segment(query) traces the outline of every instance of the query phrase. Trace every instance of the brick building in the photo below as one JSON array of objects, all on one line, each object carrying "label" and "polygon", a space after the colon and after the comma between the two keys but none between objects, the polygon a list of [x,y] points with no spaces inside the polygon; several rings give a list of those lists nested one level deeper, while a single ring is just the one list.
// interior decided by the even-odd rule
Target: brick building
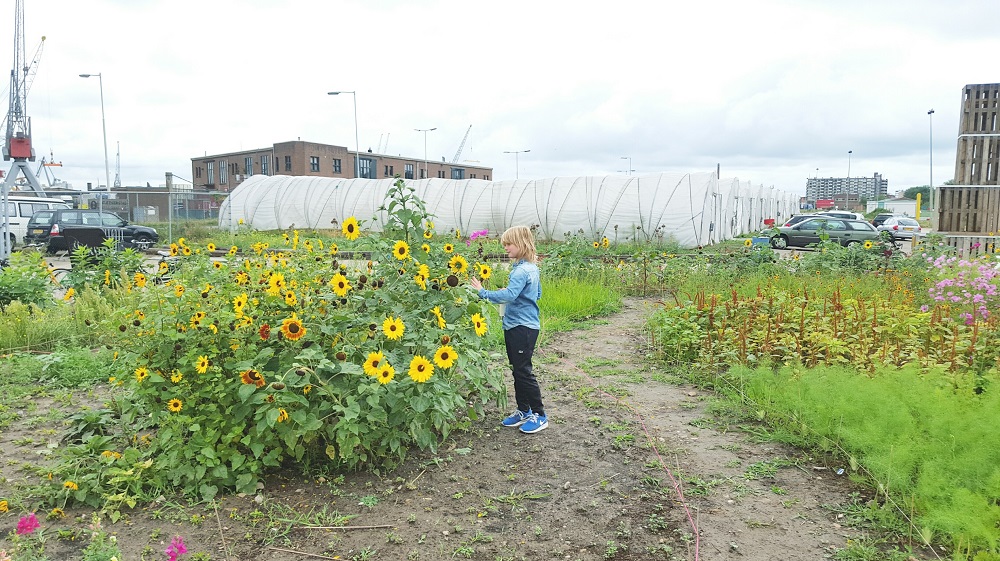
[{"label": "brick building", "polygon": [[[344,147],[298,140],[276,143],[271,147],[192,158],[192,179],[195,190],[207,189],[225,192],[232,190],[251,175],[278,175],[376,179],[391,178],[397,175],[405,179],[422,179],[430,177],[452,179],[474,179],[493,180],[492,167],[472,166],[461,163],[454,163],[363,152],[359,154]],[[354,165],[355,155],[359,156],[357,170]]]}]

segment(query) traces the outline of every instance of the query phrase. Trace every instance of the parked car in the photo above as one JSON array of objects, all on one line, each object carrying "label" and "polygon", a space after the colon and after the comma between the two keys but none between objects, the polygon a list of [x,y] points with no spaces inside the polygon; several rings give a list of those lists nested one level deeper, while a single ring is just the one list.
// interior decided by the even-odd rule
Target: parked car
[{"label": "parked car", "polygon": [[158,235],[155,229],[130,223],[113,213],[87,209],[49,209],[35,212],[28,222],[25,237],[25,243],[37,243],[46,245],[49,252],[53,252],[72,249],[65,235],[65,230],[79,227],[101,228],[107,237],[118,240],[122,246],[143,250],[158,242]]},{"label": "parked car", "polygon": [[897,215],[890,213],[882,213],[877,215],[873,218],[871,222],[873,226],[878,227],[888,219]]},{"label": "parked car", "polygon": [[815,215],[790,227],[777,227],[778,232],[771,236],[770,241],[773,248],[784,249],[788,247],[805,247],[821,242],[821,232],[829,235],[829,240],[845,246],[849,246],[867,241],[879,241],[880,233],[865,220],[851,220],[819,215]]},{"label": "parked car", "polygon": [[853,220],[865,220],[864,216],[858,213],[847,211],[822,211],[815,214],[822,216],[827,216],[844,219]]},{"label": "parked car", "polygon": [[887,219],[876,229],[881,232],[888,232],[893,239],[911,239],[915,236],[919,235],[921,231],[921,227],[915,219],[907,217],[898,217],[894,216]]},{"label": "parked car", "polygon": [[[28,222],[35,212],[48,209],[70,209],[71,205],[59,199],[47,197],[17,195],[11,194],[8,198],[6,214],[9,225],[9,234],[11,247],[24,240]],[[0,214],[0,223],[2,223],[3,216]]]},{"label": "parked car", "polygon": [[790,217],[780,226],[789,227],[794,225],[806,219],[811,218],[817,216],[814,214],[797,214]]}]

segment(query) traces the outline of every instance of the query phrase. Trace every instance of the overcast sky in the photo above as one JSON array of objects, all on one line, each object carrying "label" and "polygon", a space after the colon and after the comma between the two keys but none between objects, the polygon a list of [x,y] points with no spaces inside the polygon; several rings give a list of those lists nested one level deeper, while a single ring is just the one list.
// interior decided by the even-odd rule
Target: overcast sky
[{"label": "overcast sky", "polygon": [[[450,0],[204,0],[25,0],[26,57],[30,60],[43,35],[47,41],[28,100],[36,153],[64,163],[54,173],[77,188],[105,180],[99,79],[78,77],[80,73],[102,74],[111,182],[119,149],[122,185],[163,184],[165,171],[190,180],[192,157],[257,148],[296,139],[355,147],[354,112],[351,95],[327,96],[327,91],[356,90],[360,149],[420,158],[424,153],[424,128],[428,158],[452,161],[468,128],[472,127],[459,160],[493,167],[496,180],[624,173],[631,166],[635,173],[722,171],[722,175],[804,194],[806,177],[870,176],[877,172],[888,178],[890,192],[928,183],[933,126],[933,178],[937,185],[953,177],[962,88],[967,84],[1000,82],[996,53],[1000,52],[1000,3],[996,0],[835,0],[594,1],[516,0],[477,2]],[[6,76],[13,64],[14,0],[0,1],[0,66]],[[504,151],[531,150],[516,157]]]}]

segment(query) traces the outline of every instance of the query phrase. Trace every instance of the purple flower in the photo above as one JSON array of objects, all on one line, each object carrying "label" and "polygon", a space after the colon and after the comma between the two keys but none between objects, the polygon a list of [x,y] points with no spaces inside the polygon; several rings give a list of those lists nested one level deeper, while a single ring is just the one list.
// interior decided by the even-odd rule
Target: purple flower
[{"label": "purple flower", "polygon": [[34,512],[30,514],[21,518],[18,523],[16,533],[19,535],[23,535],[30,534],[40,527],[40,524]]},{"label": "purple flower", "polygon": [[930,308],[926,305],[922,305],[920,308],[920,311],[923,312],[927,312],[929,309]]},{"label": "purple flower", "polygon": [[175,536],[165,551],[165,552],[168,557],[168,561],[177,561],[178,557],[188,552],[181,536]]}]

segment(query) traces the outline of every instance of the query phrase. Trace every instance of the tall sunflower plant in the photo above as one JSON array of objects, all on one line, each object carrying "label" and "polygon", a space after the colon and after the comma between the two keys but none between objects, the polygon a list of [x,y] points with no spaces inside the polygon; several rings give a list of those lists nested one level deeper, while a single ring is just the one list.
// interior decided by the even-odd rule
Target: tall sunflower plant
[{"label": "tall sunflower plant", "polygon": [[[453,431],[479,416],[488,403],[505,398],[501,370],[491,367],[485,339],[490,328],[484,306],[465,284],[472,269],[456,245],[432,235],[421,237],[423,247],[413,251],[405,240],[392,241],[391,253],[363,261],[340,261],[335,247],[317,240],[303,240],[298,251],[285,253],[258,244],[241,252],[234,248],[222,257],[211,257],[215,248],[192,247],[180,239],[178,261],[155,273],[163,279],[138,288],[141,303],[123,332],[113,375],[126,428],[106,443],[106,450],[92,450],[94,477],[78,477],[82,465],[76,456],[70,468],[81,483],[73,497],[82,502],[98,502],[112,470],[142,465],[145,490],[173,489],[208,499],[225,490],[252,492],[265,475],[281,467],[328,464],[337,469],[379,469],[399,464],[412,446],[432,451]],[[359,222],[352,216],[343,222],[345,237],[361,236]]]}]

